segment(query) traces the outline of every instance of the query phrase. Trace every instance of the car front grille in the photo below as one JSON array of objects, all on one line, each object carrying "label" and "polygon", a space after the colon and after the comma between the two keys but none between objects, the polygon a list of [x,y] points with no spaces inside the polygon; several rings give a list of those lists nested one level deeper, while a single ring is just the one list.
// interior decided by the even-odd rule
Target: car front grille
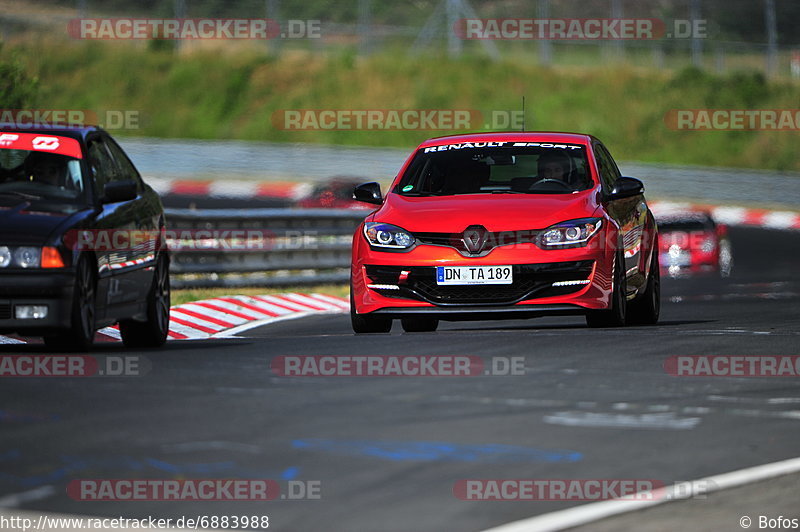
[{"label": "car front grille", "polygon": [[[380,294],[389,297],[421,300],[439,305],[486,305],[513,304],[526,299],[556,296],[572,293],[584,288],[585,284],[561,286],[552,286],[554,282],[582,280],[588,279],[593,267],[593,261],[583,261],[521,265],[513,265],[513,283],[508,285],[437,285],[436,280],[436,268],[432,267],[366,266],[366,272],[372,283],[379,285],[396,285],[400,289],[377,289]],[[409,272],[405,282],[398,282],[402,271]]]},{"label": "car front grille", "polygon": [[11,304],[9,303],[0,303],[0,319],[10,319],[11,317]]},{"label": "car front grille", "polygon": [[486,232],[486,244],[477,252],[472,252],[468,250],[463,240],[463,233],[433,233],[415,232],[414,237],[420,244],[424,244],[450,247],[458,251],[461,255],[472,257],[483,256],[487,254],[495,248],[500,246],[529,243],[534,243],[539,231],[505,231],[501,232]]}]

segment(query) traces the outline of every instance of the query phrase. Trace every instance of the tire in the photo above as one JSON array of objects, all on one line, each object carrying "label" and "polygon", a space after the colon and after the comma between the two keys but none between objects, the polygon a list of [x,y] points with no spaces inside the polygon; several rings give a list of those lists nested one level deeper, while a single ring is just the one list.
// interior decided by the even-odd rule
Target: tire
[{"label": "tire", "polygon": [[79,260],[76,268],[76,272],[71,314],[71,328],[44,337],[44,342],[47,347],[51,348],[71,350],[87,350],[92,348],[96,329],[95,325],[96,291],[96,278],[93,268],[93,261],[86,256],[82,256]]},{"label": "tire", "polygon": [[392,320],[389,318],[376,316],[362,315],[357,314],[355,310],[354,299],[352,293],[352,287],[351,285],[350,302],[350,312],[352,329],[356,334],[377,333],[389,333],[392,327]]},{"label": "tire", "polygon": [[419,317],[410,317],[408,318],[402,318],[401,323],[402,327],[405,332],[432,332],[437,330],[439,322],[439,320],[435,318]]},{"label": "tire", "polygon": [[660,314],[660,270],[658,252],[654,251],[654,256],[651,262],[650,272],[645,292],[635,301],[630,304],[628,308],[628,323],[646,325],[653,325],[658,322]]},{"label": "tire", "polygon": [[624,265],[624,256],[621,250],[616,255],[614,267],[613,289],[612,296],[612,304],[611,308],[602,310],[592,310],[587,313],[586,318],[587,325],[590,327],[621,327],[626,324],[627,310],[626,285],[626,279]]},{"label": "tire", "polygon": [[143,322],[132,320],[120,321],[119,328],[123,343],[126,347],[147,348],[161,347],[166,341],[169,329],[169,317],[171,297],[170,292],[169,269],[168,261],[164,255],[160,256],[156,265],[152,284],[147,296],[147,320]]}]

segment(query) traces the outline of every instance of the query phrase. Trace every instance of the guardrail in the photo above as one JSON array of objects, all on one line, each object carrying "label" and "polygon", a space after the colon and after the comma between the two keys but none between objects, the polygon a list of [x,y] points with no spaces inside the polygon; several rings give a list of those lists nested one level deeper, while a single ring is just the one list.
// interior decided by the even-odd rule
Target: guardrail
[{"label": "guardrail", "polygon": [[273,286],[346,282],[349,277],[351,243],[354,229],[370,212],[365,210],[311,209],[256,209],[240,210],[228,209],[210,210],[166,209],[173,286],[177,288],[210,287]]}]

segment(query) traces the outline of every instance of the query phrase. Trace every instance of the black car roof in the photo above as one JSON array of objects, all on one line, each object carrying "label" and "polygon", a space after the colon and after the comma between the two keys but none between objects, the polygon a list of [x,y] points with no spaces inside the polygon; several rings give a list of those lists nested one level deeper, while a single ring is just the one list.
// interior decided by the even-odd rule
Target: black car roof
[{"label": "black car roof", "polygon": [[72,138],[79,140],[84,139],[89,133],[103,131],[103,129],[97,126],[69,126],[54,124],[53,125],[41,124],[33,125],[29,127],[27,126],[11,125],[0,122],[0,131],[5,132],[13,132],[28,133],[45,132],[49,134],[54,135]]}]

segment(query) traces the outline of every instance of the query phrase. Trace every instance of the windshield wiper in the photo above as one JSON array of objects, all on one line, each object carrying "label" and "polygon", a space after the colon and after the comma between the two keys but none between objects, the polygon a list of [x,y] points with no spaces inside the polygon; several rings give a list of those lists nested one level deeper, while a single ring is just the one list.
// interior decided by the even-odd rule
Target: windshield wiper
[{"label": "windshield wiper", "polygon": [[491,194],[526,194],[530,193],[528,191],[508,190],[495,190],[491,192],[493,193]]},{"label": "windshield wiper", "polygon": [[39,200],[43,197],[35,195],[24,193],[16,191],[0,191],[0,195],[11,196],[21,198],[27,200]]},{"label": "windshield wiper", "polygon": [[433,196],[441,196],[446,194],[431,192],[407,192],[400,195],[405,196],[422,197]]}]

